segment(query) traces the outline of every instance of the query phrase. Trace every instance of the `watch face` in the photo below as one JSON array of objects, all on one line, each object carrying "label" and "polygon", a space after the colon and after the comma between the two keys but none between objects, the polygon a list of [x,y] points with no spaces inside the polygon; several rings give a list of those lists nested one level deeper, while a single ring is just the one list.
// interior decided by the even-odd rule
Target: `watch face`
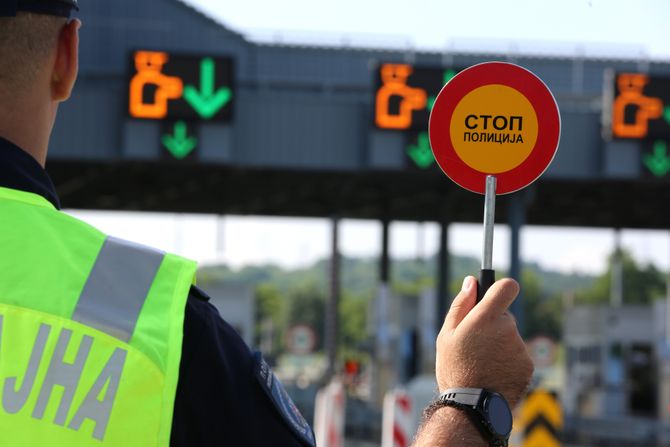
[{"label": "watch face", "polygon": [[491,394],[486,401],[486,410],[490,424],[497,433],[502,436],[508,436],[512,429],[512,415],[509,407],[506,401],[501,397],[495,394]]}]

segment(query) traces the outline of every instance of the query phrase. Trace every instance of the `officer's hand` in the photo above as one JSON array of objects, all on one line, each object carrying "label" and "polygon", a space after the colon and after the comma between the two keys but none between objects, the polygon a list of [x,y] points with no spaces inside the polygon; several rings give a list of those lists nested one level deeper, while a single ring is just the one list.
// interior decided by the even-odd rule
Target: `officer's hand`
[{"label": "officer's hand", "polygon": [[451,387],[466,387],[483,388],[500,393],[506,398],[511,407],[515,406],[523,396],[530,382],[533,366],[523,341],[518,332],[515,319],[507,310],[518,294],[519,286],[514,280],[508,279],[499,280],[492,285],[480,302],[476,306],[476,279],[470,276],[465,278],[463,288],[454,300],[437,339],[436,368],[436,376],[440,393]]}]

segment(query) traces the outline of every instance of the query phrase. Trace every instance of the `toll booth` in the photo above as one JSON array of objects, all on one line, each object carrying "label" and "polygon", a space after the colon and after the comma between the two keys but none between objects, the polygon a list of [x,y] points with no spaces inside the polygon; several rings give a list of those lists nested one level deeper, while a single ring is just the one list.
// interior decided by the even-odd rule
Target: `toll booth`
[{"label": "toll booth", "polygon": [[567,310],[565,318],[564,339],[566,350],[566,386],[564,392],[563,405],[566,413],[590,417],[614,417],[627,416],[656,417],[658,410],[657,400],[659,383],[658,366],[658,334],[663,330],[657,326],[662,322],[654,320],[654,306],[625,306],[616,308],[601,306],[579,306]]}]

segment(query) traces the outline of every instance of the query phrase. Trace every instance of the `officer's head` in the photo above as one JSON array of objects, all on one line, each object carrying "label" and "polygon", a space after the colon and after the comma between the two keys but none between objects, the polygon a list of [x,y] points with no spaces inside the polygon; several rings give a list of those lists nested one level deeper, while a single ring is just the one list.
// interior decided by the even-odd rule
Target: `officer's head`
[{"label": "officer's head", "polygon": [[78,20],[68,20],[72,11],[78,9],[76,0],[0,0],[0,100],[7,104],[30,94],[37,94],[50,97],[55,103],[68,98],[78,72],[77,55],[78,40],[77,31],[80,24]]}]

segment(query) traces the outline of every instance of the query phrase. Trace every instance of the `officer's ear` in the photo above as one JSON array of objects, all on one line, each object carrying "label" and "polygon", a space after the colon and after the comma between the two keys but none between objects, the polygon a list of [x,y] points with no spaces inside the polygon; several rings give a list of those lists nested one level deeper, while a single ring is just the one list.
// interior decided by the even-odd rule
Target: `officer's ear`
[{"label": "officer's ear", "polygon": [[57,46],[57,52],[52,75],[51,83],[52,99],[59,102],[67,100],[69,98],[77,77],[78,71],[78,48],[79,42],[78,33],[81,23],[78,19],[73,19],[66,24],[61,30],[58,37]]}]

